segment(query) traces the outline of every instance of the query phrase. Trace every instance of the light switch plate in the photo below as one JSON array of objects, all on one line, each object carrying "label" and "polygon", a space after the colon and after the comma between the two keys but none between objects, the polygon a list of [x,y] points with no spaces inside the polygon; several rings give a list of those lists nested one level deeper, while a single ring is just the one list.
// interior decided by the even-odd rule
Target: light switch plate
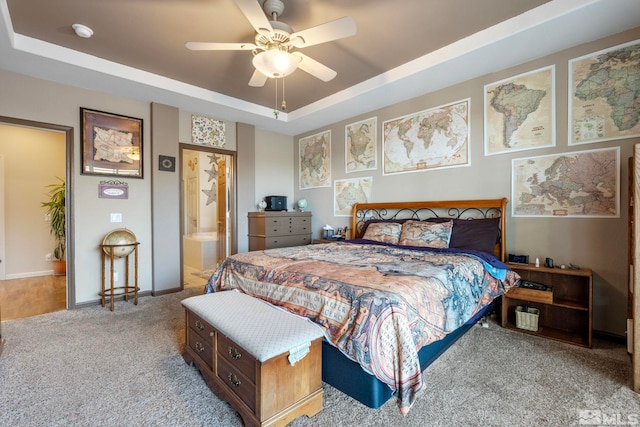
[{"label": "light switch plate", "polygon": [[113,223],[118,223],[122,222],[122,214],[120,213],[111,213],[110,216],[110,222]]}]

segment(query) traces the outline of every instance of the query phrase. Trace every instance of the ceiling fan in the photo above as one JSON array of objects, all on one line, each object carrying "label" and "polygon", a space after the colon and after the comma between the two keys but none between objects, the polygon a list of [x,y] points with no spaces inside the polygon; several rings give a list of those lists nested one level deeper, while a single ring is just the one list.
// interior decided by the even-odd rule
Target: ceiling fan
[{"label": "ceiling fan", "polygon": [[[349,17],[340,18],[305,30],[295,32],[285,23],[277,20],[284,10],[284,3],[280,0],[267,0],[260,6],[261,0],[235,0],[236,4],[256,31],[255,43],[186,42],[186,48],[193,50],[251,50],[254,56],[252,63],[256,69],[249,82],[249,86],[262,87],[268,78],[279,78],[287,76],[298,68],[325,82],[329,81],[337,75],[336,71],[294,49],[307,47],[351,36],[356,33],[356,26],[354,21]],[[272,17],[271,22],[266,16]]]}]

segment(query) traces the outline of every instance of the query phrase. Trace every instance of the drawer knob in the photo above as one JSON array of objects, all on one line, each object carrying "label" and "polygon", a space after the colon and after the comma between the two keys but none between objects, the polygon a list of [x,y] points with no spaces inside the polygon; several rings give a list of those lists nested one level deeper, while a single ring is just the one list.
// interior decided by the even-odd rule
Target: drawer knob
[{"label": "drawer knob", "polygon": [[234,347],[230,346],[228,348],[228,353],[231,358],[235,360],[237,360],[241,358],[242,357],[241,353]]},{"label": "drawer knob", "polygon": [[204,327],[203,323],[199,320],[195,320],[195,325],[198,330],[202,331],[204,328]]},{"label": "drawer knob", "polygon": [[241,385],[241,382],[235,374],[231,373],[229,373],[228,378],[229,382],[235,387],[237,387]]},{"label": "drawer knob", "polygon": [[196,342],[195,346],[198,352],[202,352],[206,349],[205,348],[200,342]]}]

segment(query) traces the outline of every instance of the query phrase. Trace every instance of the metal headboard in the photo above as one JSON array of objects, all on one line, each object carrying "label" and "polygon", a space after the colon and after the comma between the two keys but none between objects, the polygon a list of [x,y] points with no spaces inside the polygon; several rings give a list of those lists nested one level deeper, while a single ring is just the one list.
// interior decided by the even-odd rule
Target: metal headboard
[{"label": "metal headboard", "polygon": [[494,252],[502,261],[506,261],[505,234],[505,223],[507,198],[499,199],[469,200],[447,201],[395,202],[373,203],[357,203],[353,205],[352,212],[351,232],[353,237],[360,237],[366,221],[373,219],[386,220],[408,219],[423,220],[430,218],[472,219],[479,218],[500,218],[500,237]]}]

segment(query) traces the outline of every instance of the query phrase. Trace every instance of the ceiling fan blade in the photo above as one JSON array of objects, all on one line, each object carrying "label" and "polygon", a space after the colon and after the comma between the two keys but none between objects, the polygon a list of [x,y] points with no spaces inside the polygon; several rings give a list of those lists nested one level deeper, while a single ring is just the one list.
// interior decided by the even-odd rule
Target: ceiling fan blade
[{"label": "ceiling fan blade", "polygon": [[338,73],[317,61],[299,52],[291,52],[295,55],[299,56],[301,59],[298,64],[298,68],[325,82],[332,80]]},{"label": "ceiling fan blade", "polygon": [[267,77],[256,69],[253,74],[249,82],[249,86],[256,87],[263,87],[267,81]]},{"label": "ceiling fan blade", "polygon": [[344,17],[314,27],[291,34],[289,44],[299,48],[311,46],[339,39],[355,35],[356,33],[356,25],[352,18],[348,17]]},{"label": "ceiling fan blade", "polygon": [[262,8],[261,3],[256,0],[235,0],[236,4],[256,31],[260,34],[267,35],[272,33],[273,29]]},{"label": "ceiling fan blade", "polygon": [[188,49],[197,51],[204,50],[208,51],[211,50],[252,50],[258,47],[252,43],[227,43],[205,42],[188,42],[184,44]]}]

